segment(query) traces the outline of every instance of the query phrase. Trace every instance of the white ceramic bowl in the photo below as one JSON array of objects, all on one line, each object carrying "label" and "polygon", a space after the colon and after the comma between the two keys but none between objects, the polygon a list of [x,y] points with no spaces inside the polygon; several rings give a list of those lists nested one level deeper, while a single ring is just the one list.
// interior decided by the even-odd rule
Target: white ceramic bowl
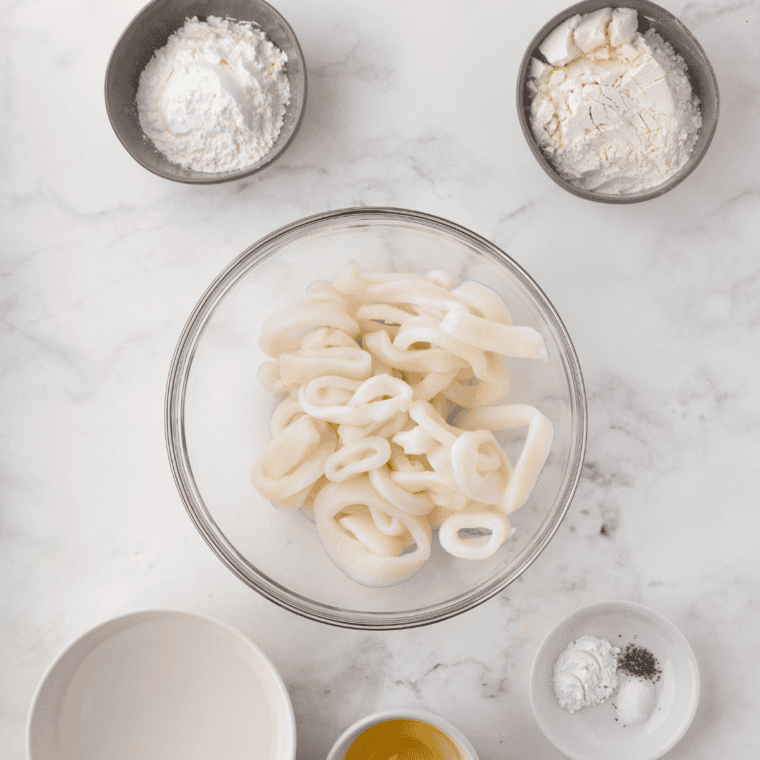
[{"label": "white ceramic bowl", "polygon": [[27,760],[92,760],[141,760],[245,758],[249,760],[294,760],[296,748],[295,721],[291,702],[283,681],[268,658],[251,641],[229,625],[207,616],[178,610],[150,609],[125,613],[95,625],[71,642],[50,665],[34,694],[27,726]]},{"label": "white ceramic bowl", "polygon": [[[560,751],[573,760],[654,760],[665,754],[684,736],[694,717],[699,702],[700,680],[696,659],[688,642],[680,631],[662,615],[642,605],[626,601],[609,601],[590,604],[580,608],[560,620],[545,637],[537,652],[531,673],[530,698],[534,716],[545,735]],[[648,722],[636,727],[624,727],[615,720],[614,697],[602,705],[584,708],[572,714],[559,707],[552,685],[552,673],[555,660],[568,644],[585,634],[605,638],[613,645],[622,647],[630,643],[647,649],[658,659],[662,672],[656,686],[656,703]]]},{"label": "white ceramic bowl", "polygon": [[464,760],[478,760],[478,755],[466,737],[454,726],[446,720],[432,713],[422,710],[410,708],[392,708],[374,713],[358,721],[348,728],[338,739],[327,756],[327,760],[343,760],[354,740],[363,732],[372,726],[385,721],[394,720],[415,720],[425,722],[438,728],[450,737],[458,747]]}]

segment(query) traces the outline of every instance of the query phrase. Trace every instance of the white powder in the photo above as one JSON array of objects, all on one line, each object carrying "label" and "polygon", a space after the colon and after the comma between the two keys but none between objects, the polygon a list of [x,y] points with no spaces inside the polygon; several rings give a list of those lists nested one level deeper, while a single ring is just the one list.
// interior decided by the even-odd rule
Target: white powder
[{"label": "white powder", "polygon": [[631,193],[655,187],[677,172],[687,162],[701,127],[701,116],[697,98],[693,95],[683,60],[652,28],[643,36],[637,32],[637,15],[632,9],[605,9],[582,16],[574,16],[554,30],[539,47],[549,64],[533,59],[530,86],[534,93],[531,109],[531,126],[538,143],[563,177],[579,187],[609,194]]},{"label": "white powder", "polygon": [[560,706],[572,713],[585,707],[601,704],[607,700],[617,687],[617,655],[621,650],[611,645],[609,641],[590,635],[586,635],[570,643],[564,651],[558,656],[553,669],[553,687]]},{"label": "white powder", "polygon": [[146,135],[169,160],[183,167],[202,172],[214,173],[243,169],[257,162],[271,149],[280,131],[290,94],[289,84],[285,71],[287,56],[268,40],[265,34],[248,23],[210,16],[204,23],[193,17],[168,39],[166,46],[156,52],[140,76],[136,99],[140,123]]}]

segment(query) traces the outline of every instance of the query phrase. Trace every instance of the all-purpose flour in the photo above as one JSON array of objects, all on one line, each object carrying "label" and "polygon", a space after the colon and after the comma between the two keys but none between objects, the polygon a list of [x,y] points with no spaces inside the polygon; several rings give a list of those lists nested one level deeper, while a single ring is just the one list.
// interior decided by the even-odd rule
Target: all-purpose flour
[{"label": "all-purpose flour", "polygon": [[243,169],[257,162],[271,149],[280,131],[290,94],[289,84],[285,71],[287,56],[266,38],[265,34],[250,24],[209,16],[205,22],[192,18],[168,39],[167,44],[156,52],[140,76],[136,99],[140,123],[146,135],[169,160],[185,168],[212,173]]},{"label": "all-purpose flour", "polygon": [[632,193],[658,186],[685,164],[697,139],[701,124],[698,100],[692,93],[683,59],[651,28],[642,36],[637,30],[637,13],[632,9],[606,8],[583,16],[575,16],[554,29],[539,47],[549,65],[534,58],[531,68],[531,85],[535,94],[531,107],[531,128],[538,142],[561,176],[580,187],[610,194]]}]

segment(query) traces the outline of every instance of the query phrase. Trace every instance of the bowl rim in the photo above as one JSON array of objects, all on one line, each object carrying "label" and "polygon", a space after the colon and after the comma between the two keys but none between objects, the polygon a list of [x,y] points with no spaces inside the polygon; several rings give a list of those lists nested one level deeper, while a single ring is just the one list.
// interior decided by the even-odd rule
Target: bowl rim
[{"label": "bowl rim", "polygon": [[467,737],[455,726],[444,718],[430,711],[418,708],[390,707],[370,714],[356,721],[344,730],[332,746],[325,760],[343,760],[342,756],[348,748],[347,742],[359,736],[362,732],[375,725],[390,720],[416,720],[427,723],[441,729],[459,744],[467,755],[466,760],[478,760],[477,753]]},{"label": "bowl rim", "polygon": [[205,622],[223,630],[231,635],[258,658],[272,679],[276,689],[277,697],[287,716],[287,721],[282,727],[287,733],[287,740],[293,748],[285,747],[289,757],[295,760],[297,739],[295,715],[291,698],[283,679],[279,672],[265,652],[250,638],[240,630],[220,619],[207,614],[176,607],[143,607],[124,611],[102,619],[91,625],[68,641],[47,666],[37,684],[27,714],[25,745],[27,760],[35,760],[32,756],[32,739],[34,715],[51,677],[59,665],[65,661],[79,644],[98,631],[121,621],[126,623],[132,617],[135,624],[153,616],[168,616]]},{"label": "bowl rim", "polygon": [[607,608],[616,607],[622,610],[629,610],[652,620],[658,627],[667,631],[677,640],[679,649],[684,653],[694,677],[692,693],[688,713],[682,724],[664,744],[652,754],[641,756],[637,760],[656,760],[669,751],[681,740],[691,725],[698,709],[701,687],[701,681],[698,663],[692,647],[681,630],[668,618],[652,608],[637,602],[621,599],[612,599],[593,602],[577,607],[555,623],[543,638],[535,654],[531,668],[529,683],[529,697],[532,713],[542,732],[557,749],[574,760],[587,760],[581,755],[577,754],[570,748],[564,745],[555,733],[551,729],[551,725],[544,717],[537,705],[537,673],[539,665],[543,660],[550,639],[577,617],[596,608]]},{"label": "bowl rim", "polygon": [[[398,630],[436,623],[471,609],[494,596],[519,577],[536,559],[557,531],[571,504],[581,475],[585,454],[588,422],[585,388],[578,358],[568,332],[549,299],[519,264],[491,242],[462,226],[428,213],[389,207],[351,207],[311,215],[286,225],[265,236],[242,252],[212,281],[192,311],[179,337],[171,362],[166,388],[164,410],[165,438],[171,470],[182,501],[195,526],[220,560],[243,582],[276,604],[309,619],[341,627],[365,630]],[[347,220],[357,224],[378,222],[411,224],[426,231],[442,232],[478,251],[488,253],[512,271],[552,323],[563,349],[565,371],[569,379],[571,402],[575,410],[569,467],[557,503],[560,508],[551,518],[540,541],[535,544],[512,573],[492,579],[476,590],[435,605],[397,613],[349,610],[314,601],[292,591],[264,575],[240,555],[219,528],[208,510],[194,481],[185,448],[184,427],[184,397],[192,360],[205,324],[228,291],[256,264],[274,253],[273,246],[289,242],[312,232],[331,227]]]},{"label": "bowl rim", "polygon": [[[720,112],[720,96],[717,78],[710,59],[693,33],[671,12],[650,0],[582,0],[559,12],[542,26],[528,44],[519,65],[516,88],[516,102],[519,124],[530,150],[545,173],[559,186],[568,192],[582,199],[611,204],[628,204],[637,203],[660,197],[680,184],[696,169],[707,153],[717,128]],[[658,15],[677,25],[688,38],[700,55],[715,92],[715,114],[703,145],[692,163],[684,165],[677,173],[664,182],[650,189],[628,194],[617,195],[598,193],[578,187],[560,176],[540,149],[530,129],[530,120],[524,106],[526,82],[530,61],[542,40],[559,24],[575,15],[593,11],[604,7],[615,8],[631,7],[642,14]]]},{"label": "bowl rim", "polygon": [[[175,176],[159,167],[152,167],[145,164],[134,150],[130,141],[125,138],[112,111],[109,93],[116,78],[115,63],[115,54],[125,37],[153,7],[160,5],[172,6],[168,0],[151,0],[143,6],[124,28],[115,43],[109,56],[104,83],[104,95],[107,115],[112,128],[119,141],[132,158],[142,167],[155,175],[165,179],[183,184],[198,185],[210,185],[236,181],[250,176],[264,169],[274,162],[289,146],[299,131],[305,114],[308,88],[308,72],[304,55],[299,40],[292,27],[279,10],[265,0],[247,0],[253,4],[264,6],[275,16],[290,34],[303,74],[303,85],[301,95],[294,107],[295,119],[291,133],[280,143],[279,134],[272,147],[260,160],[251,166],[236,171],[213,173],[195,172],[195,176]],[[291,107],[292,100],[287,107]]]}]

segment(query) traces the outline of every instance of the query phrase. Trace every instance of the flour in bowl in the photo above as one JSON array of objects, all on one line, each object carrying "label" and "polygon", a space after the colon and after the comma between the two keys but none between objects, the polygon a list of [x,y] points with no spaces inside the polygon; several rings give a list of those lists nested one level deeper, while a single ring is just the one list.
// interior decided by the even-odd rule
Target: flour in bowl
[{"label": "flour in bowl", "polygon": [[624,8],[604,8],[593,13],[573,16],[554,29],[538,47],[544,61],[534,58],[531,63],[529,89],[534,93],[530,114],[532,132],[542,150],[562,177],[578,187],[608,194],[623,194],[641,191],[657,186],[675,174],[686,162],[697,140],[702,121],[698,100],[691,89],[684,60],[651,28],[643,35],[638,32],[638,16],[635,10]]},{"label": "flour in bowl", "polygon": [[136,99],[140,123],[146,135],[171,162],[195,171],[213,173],[241,170],[254,164],[270,151],[281,129],[290,94],[290,88],[285,69],[288,57],[250,23],[209,16],[205,22],[193,17],[169,37],[166,45],[155,53],[140,76]]},{"label": "flour in bowl", "polygon": [[553,686],[559,705],[571,714],[583,708],[604,703],[618,686],[617,671],[617,659],[620,649],[611,645],[609,641],[590,635],[585,635],[570,643],[567,647],[556,659],[553,670]]}]

